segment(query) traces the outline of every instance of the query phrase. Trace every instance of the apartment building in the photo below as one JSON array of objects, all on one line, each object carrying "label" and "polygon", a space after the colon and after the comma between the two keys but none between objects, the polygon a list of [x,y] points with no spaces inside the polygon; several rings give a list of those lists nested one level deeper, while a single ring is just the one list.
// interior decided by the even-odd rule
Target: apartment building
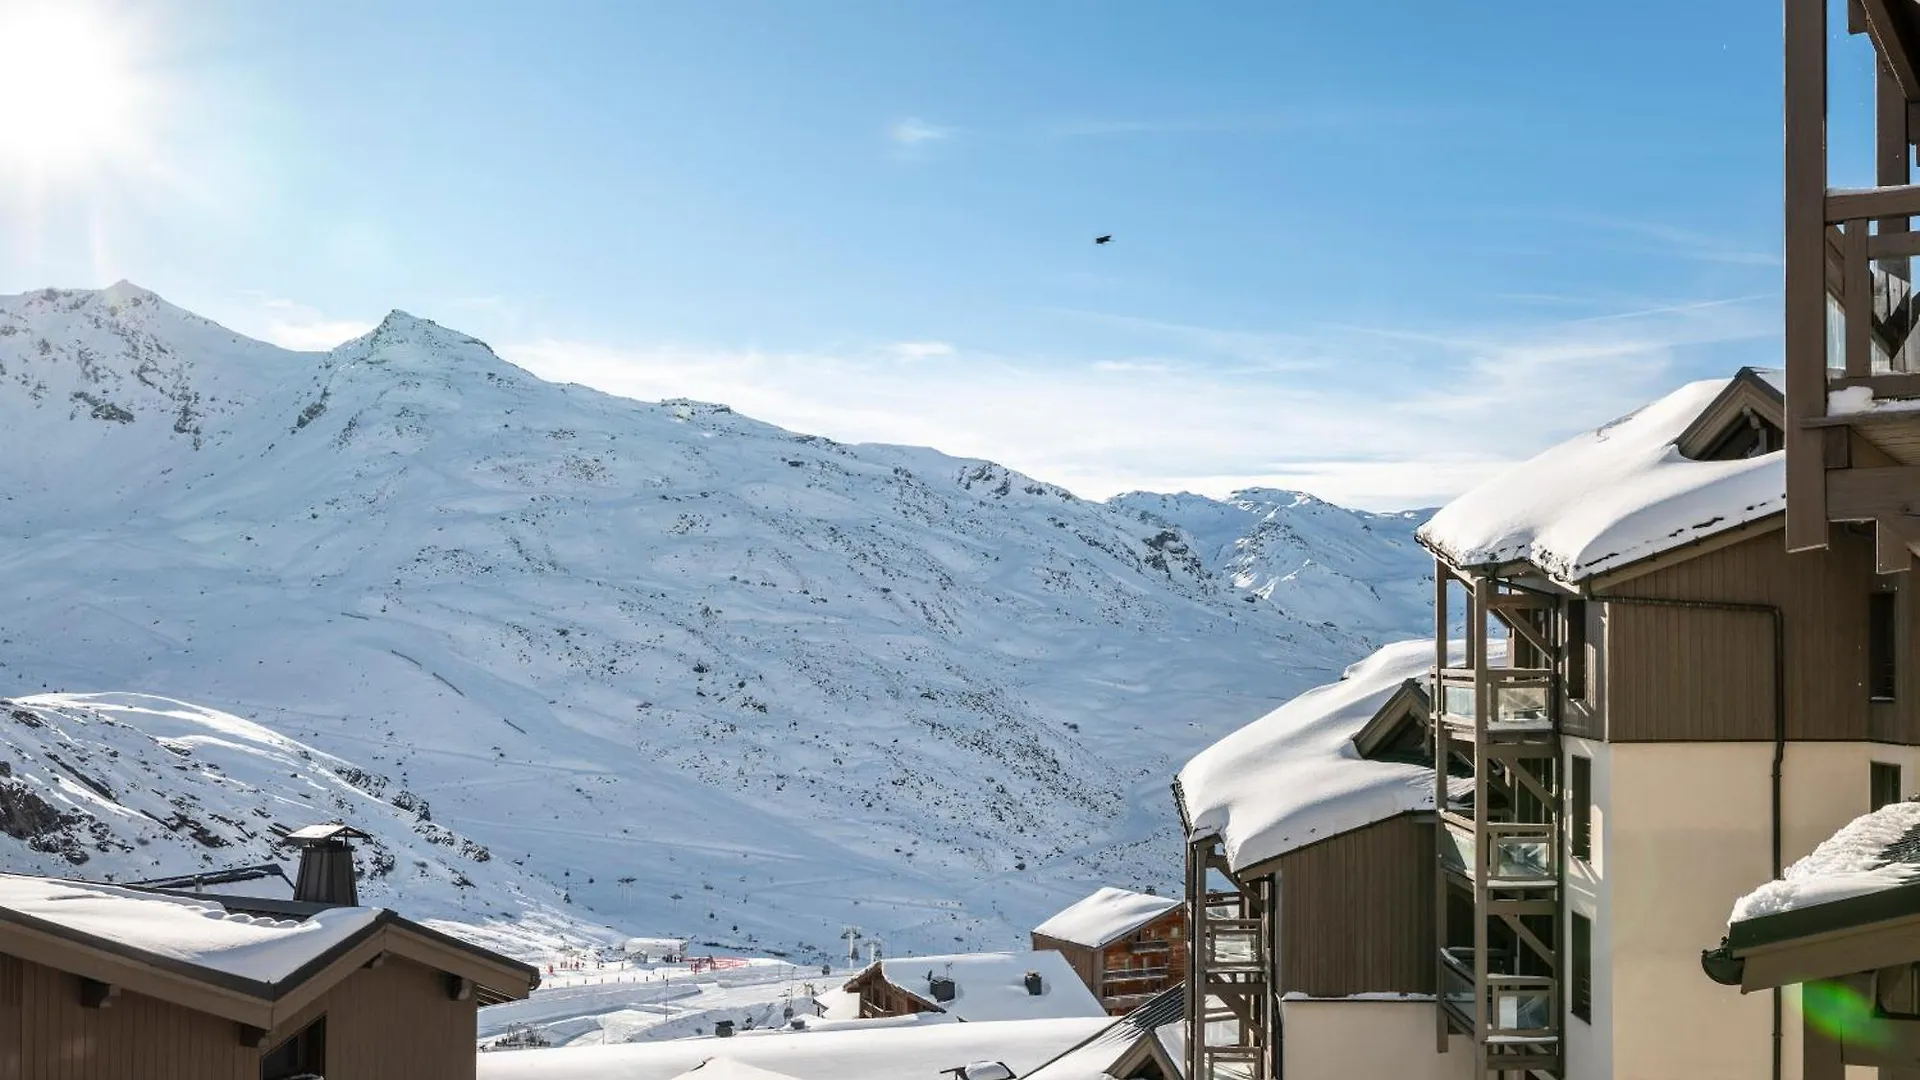
[{"label": "apartment building", "polygon": [[[1189,1065],[1196,1077],[1347,1076],[1358,1053],[1381,1075],[1732,1079],[1767,1077],[1791,1046],[1771,997],[1730,994],[1699,975],[1699,946],[1719,938],[1733,902],[1860,814],[1912,792],[1920,765],[1919,640],[1912,586],[1872,525],[1830,522],[1824,549],[1788,554],[1783,375],[1746,368],[1731,378],[1693,382],[1623,418],[1551,449],[1451,502],[1419,534],[1436,559],[1436,634],[1422,646],[1396,646],[1212,747],[1183,769],[1177,790],[1190,842],[1189,893],[1195,922]],[[1427,1031],[1417,1050],[1399,1016],[1414,1001]]]}]

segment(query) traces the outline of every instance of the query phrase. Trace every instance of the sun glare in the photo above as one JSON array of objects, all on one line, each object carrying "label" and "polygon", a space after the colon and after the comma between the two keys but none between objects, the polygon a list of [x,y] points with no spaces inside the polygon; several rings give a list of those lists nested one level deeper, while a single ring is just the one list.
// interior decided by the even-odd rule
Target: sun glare
[{"label": "sun glare", "polygon": [[0,0],[0,99],[9,103],[7,122],[0,129],[0,170],[62,176],[94,168],[128,152],[139,136],[141,88],[133,70],[124,32],[102,14],[79,3],[40,3],[29,0]]}]

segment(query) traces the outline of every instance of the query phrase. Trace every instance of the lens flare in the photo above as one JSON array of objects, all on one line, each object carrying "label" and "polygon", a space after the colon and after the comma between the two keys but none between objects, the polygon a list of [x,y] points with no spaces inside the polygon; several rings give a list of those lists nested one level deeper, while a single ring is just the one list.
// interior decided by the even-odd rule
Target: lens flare
[{"label": "lens flare", "polygon": [[0,99],[8,103],[8,118],[0,137],[0,171],[57,177],[85,171],[126,153],[139,141],[143,91],[133,65],[125,24],[80,3],[45,3],[34,0],[0,0]]},{"label": "lens flare", "polygon": [[1834,1040],[1872,1048],[1883,1048],[1888,1042],[1889,1030],[1885,1022],[1877,1016],[1872,1003],[1866,996],[1849,986],[1832,983],[1810,983],[1803,986],[1801,996],[1801,1011],[1807,1023],[1814,1029]]}]

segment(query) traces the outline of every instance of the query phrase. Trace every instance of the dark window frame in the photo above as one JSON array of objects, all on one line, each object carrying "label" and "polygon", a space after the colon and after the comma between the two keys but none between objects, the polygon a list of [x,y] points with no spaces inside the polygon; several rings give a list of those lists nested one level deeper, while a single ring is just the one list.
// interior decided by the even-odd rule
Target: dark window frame
[{"label": "dark window frame", "polygon": [[1568,1010],[1569,1014],[1587,1023],[1592,1023],[1592,976],[1591,919],[1577,912],[1571,912],[1570,917],[1569,949],[1571,956],[1572,975],[1568,984],[1569,999]]},{"label": "dark window frame", "polygon": [[1902,801],[1901,786],[1901,766],[1895,763],[1872,761],[1870,765],[1870,798],[1871,810],[1876,811],[1889,804]]},{"label": "dark window frame", "polygon": [[1875,702],[1891,702],[1897,699],[1899,675],[1899,614],[1898,593],[1891,590],[1880,590],[1869,594],[1867,659],[1868,665],[1867,682],[1869,698]]},{"label": "dark window frame", "polygon": [[1586,701],[1590,699],[1590,675],[1587,651],[1587,601],[1581,597],[1567,600],[1566,620],[1567,624],[1564,650],[1566,655],[1566,696],[1570,699]]},{"label": "dark window frame", "polygon": [[1592,835],[1591,822],[1592,798],[1591,757],[1573,753],[1570,757],[1568,784],[1568,848],[1570,857],[1589,862],[1592,857]]},{"label": "dark window frame", "polygon": [[323,1014],[298,1032],[261,1056],[259,1073],[261,1080],[282,1080],[309,1075],[324,1076],[326,1069],[326,1016]]}]

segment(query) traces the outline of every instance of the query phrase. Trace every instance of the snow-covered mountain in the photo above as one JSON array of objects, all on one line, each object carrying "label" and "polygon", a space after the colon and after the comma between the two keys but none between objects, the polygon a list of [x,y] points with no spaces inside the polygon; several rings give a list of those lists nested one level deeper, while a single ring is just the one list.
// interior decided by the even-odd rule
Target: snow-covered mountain
[{"label": "snow-covered mountain", "polygon": [[[124,285],[0,298],[0,690],[32,714],[124,699],[32,699],[45,692],[155,694],[243,717],[295,747],[287,784],[393,832],[388,848],[419,836],[390,799],[370,807],[333,782],[348,767],[431,805],[433,824],[488,851],[502,891],[586,920],[748,947],[831,951],[844,924],[856,923],[896,952],[1017,944],[1031,923],[1096,883],[1172,886],[1179,873],[1165,791],[1171,765],[1294,692],[1333,676],[1377,635],[1334,590],[1348,577],[1400,574],[1396,530],[1276,528],[1243,574],[1223,559],[1235,527],[1138,500],[1094,504],[996,465],[913,448],[839,445],[694,402],[640,403],[535,379],[471,338],[396,311],[373,332],[328,353],[294,353],[249,340]],[[74,822],[88,874],[191,870],[205,862],[196,845],[154,842],[179,789],[173,733],[121,734],[90,755],[115,761],[110,809],[51,761],[53,744],[15,743],[14,783]],[[416,888],[404,876],[393,885],[414,914],[484,921],[465,888]],[[1248,604],[1245,593],[1294,556],[1338,573]],[[227,812],[303,824],[264,772]],[[47,860],[0,797],[0,861]],[[476,870],[434,841],[428,876]],[[133,804],[119,797],[130,782],[154,791]],[[1367,582],[1396,598],[1403,581]],[[1342,536],[1338,557],[1312,548]]]},{"label": "snow-covered mountain", "polygon": [[513,951],[536,952],[602,932],[568,909],[564,893],[434,820],[430,801],[386,778],[240,718],[172,700],[137,694],[45,694],[0,701],[0,831],[20,846],[4,846],[6,870],[134,881],[277,862],[290,871],[293,855],[279,839],[275,827],[345,818],[370,835],[358,845],[363,874],[358,890],[365,902],[426,906],[467,934]]},{"label": "snow-covered mountain", "polygon": [[1387,640],[1430,629],[1432,557],[1414,541],[1414,532],[1432,513],[1431,509],[1380,514],[1344,508],[1301,492],[1258,488],[1239,490],[1223,501],[1192,494],[1127,493],[1110,502],[1134,513],[1145,523],[1178,529],[1191,538],[1198,556],[1232,586],[1301,619],[1319,621],[1365,639],[1353,652],[1356,657]]}]

